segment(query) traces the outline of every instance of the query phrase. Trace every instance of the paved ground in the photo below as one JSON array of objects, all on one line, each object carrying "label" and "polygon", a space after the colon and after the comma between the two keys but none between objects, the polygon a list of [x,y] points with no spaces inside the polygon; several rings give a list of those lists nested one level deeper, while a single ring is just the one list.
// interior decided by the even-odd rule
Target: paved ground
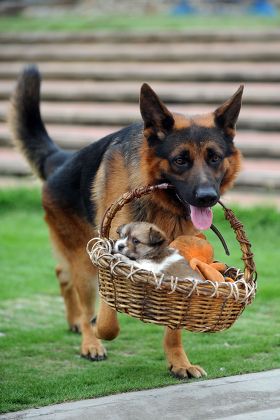
[{"label": "paved ground", "polygon": [[65,420],[158,420],[209,420],[213,419],[242,420],[280,420],[280,369],[271,371],[197,382],[184,383],[177,385],[158,389],[115,395],[101,398],[61,404],[4,415],[0,419]]}]

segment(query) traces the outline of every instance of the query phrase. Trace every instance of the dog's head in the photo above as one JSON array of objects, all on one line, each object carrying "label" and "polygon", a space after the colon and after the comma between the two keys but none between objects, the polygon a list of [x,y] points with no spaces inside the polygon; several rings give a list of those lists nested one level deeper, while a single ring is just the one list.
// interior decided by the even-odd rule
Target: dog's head
[{"label": "dog's head", "polygon": [[141,89],[140,102],[140,108],[144,124],[144,147],[142,153],[141,167],[146,184],[151,184],[167,182],[173,185],[175,191],[170,193],[166,202],[167,207],[173,206],[173,212],[180,208],[179,200],[190,205],[195,216],[193,221],[207,222],[207,212],[219,199],[221,194],[232,185],[240,168],[241,154],[235,147],[233,141],[235,134],[235,129],[241,106],[243,86],[238,89],[236,93],[213,112],[208,114],[188,117],[178,114],[172,114],[148,85],[144,84]]},{"label": "dog's head", "polygon": [[152,259],[159,256],[161,252],[167,245],[167,239],[165,235],[156,225],[144,222],[134,222],[128,224],[122,225],[116,230],[120,238],[115,242],[114,251],[122,254],[133,260],[146,259]]}]

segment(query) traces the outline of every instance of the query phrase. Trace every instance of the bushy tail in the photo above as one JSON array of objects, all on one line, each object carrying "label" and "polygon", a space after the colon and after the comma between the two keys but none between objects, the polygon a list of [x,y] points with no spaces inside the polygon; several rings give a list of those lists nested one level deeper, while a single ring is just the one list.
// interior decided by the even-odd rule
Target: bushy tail
[{"label": "bushy tail", "polygon": [[44,180],[59,166],[67,159],[68,154],[62,151],[57,147],[49,136],[42,121],[40,111],[40,74],[36,66],[32,65],[25,68],[19,77],[16,88],[11,98],[11,107],[9,117],[9,124],[12,131],[14,143],[18,146],[29,162],[33,170],[40,178]]}]

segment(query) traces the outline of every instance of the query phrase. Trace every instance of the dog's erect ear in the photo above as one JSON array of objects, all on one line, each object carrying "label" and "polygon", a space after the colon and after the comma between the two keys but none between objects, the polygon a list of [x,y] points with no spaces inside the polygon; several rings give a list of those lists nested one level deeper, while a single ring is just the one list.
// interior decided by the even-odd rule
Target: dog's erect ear
[{"label": "dog's erect ear", "polygon": [[216,125],[224,130],[228,134],[234,136],[235,134],[235,128],[241,107],[242,101],[242,96],[244,87],[245,86],[241,85],[235,94],[225,102],[219,107],[214,111],[215,121]]},{"label": "dog's erect ear", "polygon": [[164,234],[160,231],[152,227],[150,227],[149,234],[149,241],[151,245],[159,245],[165,242],[166,240],[166,238]]},{"label": "dog's erect ear", "polygon": [[140,109],[141,113],[144,123],[144,129],[147,130],[147,129],[151,130],[151,134],[157,135],[159,139],[162,139],[172,128],[174,124],[174,119],[171,113],[161,101],[154,91],[151,88],[148,84],[144,83],[141,88],[140,97]]}]

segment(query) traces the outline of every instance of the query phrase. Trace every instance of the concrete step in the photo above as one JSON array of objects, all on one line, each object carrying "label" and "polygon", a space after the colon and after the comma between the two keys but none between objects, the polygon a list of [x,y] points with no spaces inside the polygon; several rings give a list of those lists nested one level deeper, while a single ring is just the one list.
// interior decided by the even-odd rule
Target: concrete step
[{"label": "concrete step", "polygon": [[113,43],[124,42],[128,43],[157,42],[163,43],[184,42],[203,42],[207,43],[218,42],[270,41],[280,40],[280,30],[276,28],[261,30],[262,31],[249,28],[245,30],[240,28],[236,29],[194,29],[178,30],[174,31],[170,30],[164,31],[142,30],[124,31],[100,30],[88,32],[86,31],[74,33],[72,32],[48,32],[18,33],[0,33],[0,44],[4,43],[7,44],[13,43],[22,44],[43,44],[70,43],[74,42],[85,43],[108,42]]},{"label": "concrete step", "polygon": [[268,42],[252,41],[230,43],[226,42],[214,43],[197,42],[197,43],[186,42],[165,44],[166,43],[139,43],[135,44],[127,43],[107,43],[103,42],[90,44],[84,43],[71,43],[67,44],[60,43],[36,45],[38,44],[2,44],[0,47],[0,61],[58,61],[67,61],[80,60],[94,62],[102,60],[103,61],[138,61],[143,62],[156,61],[160,62],[167,61],[176,61],[181,62],[186,61],[223,61],[227,62],[246,61],[260,62],[273,61],[279,61],[280,57],[280,40]]},{"label": "concrete step", "polygon": [[230,207],[235,205],[243,207],[261,206],[272,207],[276,207],[280,211],[280,198],[279,191],[275,190],[264,190],[263,188],[259,189],[245,188],[239,187],[235,187],[226,193],[222,198],[224,204]]},{"label": "concrete step", "polygon": [[[115,126],[98,126],[98,127],[57,125],[48,124],[47,128],[50,135],[59,146],[67,150],[76,150],[88,145],[93,142],[103,137],[116,131],[122,127]],[[280,158],[280,138],[279,133],[271,132],[263,132],[238,130],[235,142],[242,152],[247,157],[255,157],[259,158],[263,157],[267,157],[274,159]],[[7,147],[11,146],[11,138],[9,129],[5,123],[0,124],[0,147]]]},{"label": "concrete step", "polygon": [[[107,81],[111,80],[115,81],[131,81],[136,80],[140,82],[148,81],[169,82],[167,81],[182,82],[192,81],[195,82],[207,81],[228,82],[226,81],[239,82],[261,82],[265,83],[280,82],[280,62],[266,62],[251,63],[246,58],[244,62],[224,62],[220,61],[212,62],[207,62],[206,66],[204,61],[193,62],[188,60],[184,62],[169,61],[160,63],[156,62],[152,58],[150,62],[122,62],[124,61],[108,62],[101,61],[93,63],[90,63],[76,57],[77,61],[70,61],[66,63],[58,59],[52,62],[41,62],[37,57],[34,61],[38,64],[44,79],[59,80],[90,80]],[[12,62],[2,61],[0,67],[0,79],[10,79],[13,81],[17,78],[24,65],[31,60],[24,56],[19,62]]]},{"label": "concrete step", "polygon": [[10,147],[10,136],[6,123],[8,99],[22,66],[27,62],[38,62],[44,81],[42,88],[42,114],[51,135],[60,146],[66,149],[76,150],[134,121],[141,119],[138,102],[140,87],[143,81],[149,82],[172,110],[186,114],[193,114],[212,111],[236,90],[240,82],[245,84],[244,101],[239,121],[236,142],[245,156],[244,167],[236,183],[237,189],[280,191],[280,109],[280,29],[273,29],[264,32],[239,30],[221,31],[210,31],[198,30],[169,32],[100,32],[73,34],[62,33],[36,34],[0,34],[0,175],[9,176],[30,174],[30,169],[22,157]]},{"label": "concrete step", "polygon": [[[72,126],[66,125],[59,125],[47,124],[47,129],[49,134],[58,145],[64,149],[69,150],[76,150],[88,145],[95,141],[100,139],[111,133],[118,131],[121,127],[117,126],[94,126],[76,125]],[[11,138],[11,134],[9,129],[6,123],[0,123],[0,147],[12,147]]]},{"label": "concrete step", "polygon": [[[73,103],[65,102],[55,103],[57,102],[43,102],[41,107],[43,118],[46,123],[59,124],[86,125],[112,125],[124,126],[140,119],[139,104],[115,103],[93,103],[77,102]],[[280,111],[279,107],[261,107],[248,105],[243,107],[241,113],[238,123],[239,129],[273,131],[280,131]],[[178,112],[188,115],[193,115],[213,111],[218,104],[214,106],[206,105],[173,105],[169,106],[171,111]],[[9,103],[5,101],[0,101],[0,122],[6,121],[9,107]]]},{"label": "concrete step", "polygon": [[[101,102],[130,102],[137,103],[139,99],[139,93],[141,84],[138,82],[96,82],[84,80],[76,81],[53,81],[45,80],[42,85],[42,98],[47,101],[92,102],[96,101]],[[165,102],[181,104],[209,103],[212,104],[222,103],[236,91],[238,84],[234,83],[184,82],[162,82],[152,81],[152,87]],[[280,105],[280,83],[251,83],[246,83],[243,104]],[[15,81],[5,80],[0,80],[0,100],[9,98],[15,85]]]},{"label": "concrete step", "polygon": [[280,189],[280,160],[262,159],[251,159],[246,158],[248,159],[244,159],[243,168],[235,183],[236,187],[251,188],[265,188],[267,191],[272,190]]},{"label": "concrete step", "polygon": [[[280,190],[280,166],[279,161],[268,159],[245,159],[243,163],[243,168],[236,182],[236,187],[265,188],[268,190]],[[30,168],[23,157],[17,151],[10,148],[0,148],[0,175],[4,175],[9,176],[13,175],[24,176],[29,175],[31,172]]]}]

